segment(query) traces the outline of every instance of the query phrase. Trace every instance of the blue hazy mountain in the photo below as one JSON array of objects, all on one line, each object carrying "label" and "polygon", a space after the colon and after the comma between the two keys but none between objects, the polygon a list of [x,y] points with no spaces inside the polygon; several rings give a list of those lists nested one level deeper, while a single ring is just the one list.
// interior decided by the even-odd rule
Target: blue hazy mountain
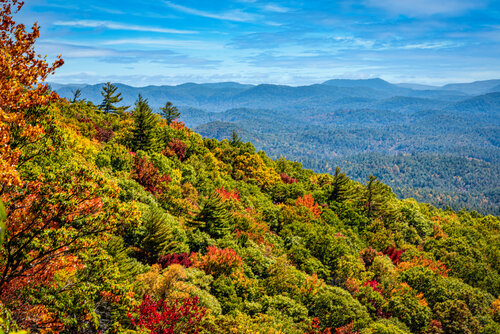
[{"label": "blue hazy mountain", "polygon": [[493,92],[493,88],[500,86],[500,78],[495,80],[478,81],[470,83],[465,83],[449,84],[440,88],[444,90],[460,91],[467,94],[474,95],[484,94],[486,93]]},{"label": "blue hazy mountain", "polygon": [[[173,86],[157,86],[135,87],[116,83],[123,98],[122,105],[132,105],[139,94],[146,98],[154,108],[160,108],[167,100],[178,106],[197,108],[217,112],[235,108],[257,108],[299,110],[306,108],[323,111],[338,108],[353,108],[366,107],[371,103],[396,97],[409,97],[435,99],[439,105],[443,101],[456,102],[470,96],[462,91],[449,89],[414,89],[401,87],[387,82],[381,79],[349,80],[343,79],[333,79],[320,84],[297,87],[267,84],[255,85],[240,84],[233,82],[211,83],[201,84],[189,83]],[[57,84],[52,84],[52,89],[56,90],[63,97],[71,98],[77,89],[81,89],[81,97],[96,104],[100,103],[102,99],[100,92],[103,84],[88,85],[76,84],[63,85]],[[405,101],[406,105],[411,102]]]}]

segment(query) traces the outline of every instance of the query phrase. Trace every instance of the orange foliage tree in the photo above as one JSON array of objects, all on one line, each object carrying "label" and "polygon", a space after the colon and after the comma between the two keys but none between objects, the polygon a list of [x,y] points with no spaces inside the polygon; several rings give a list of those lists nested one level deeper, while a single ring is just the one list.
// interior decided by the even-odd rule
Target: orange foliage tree
[{"label": "orange foliage tree", "polygon": [[0,194],[6,186],[19,185],[21,181],[16,170],[20,157],[19,149],[13,142],[16,136],[18,142],[34,142],[43,133],[43,129],[37,122],[36,113],[30,114],[23,111],[46,105],[57,98],[56,94],[49,91],[48,86],[41,83],[59,67],[64,63],[60,57],[50,66],[45,59],[35,53],[34,44],[39,35],[39,28],[36,23],[28,33],[23,24],[17,24],[13,19],[13,14],[21,9],[24,3],[18,0],[1,0],[0,17],[0,74],[0,129]]}]

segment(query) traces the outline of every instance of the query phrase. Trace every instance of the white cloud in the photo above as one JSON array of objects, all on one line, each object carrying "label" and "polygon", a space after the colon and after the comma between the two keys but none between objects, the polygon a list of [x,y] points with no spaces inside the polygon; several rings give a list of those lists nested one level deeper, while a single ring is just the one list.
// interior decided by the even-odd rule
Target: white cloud
[{"label": "white cloud", "polygon": [[369,6],[383,9],[394,14],[400,14],[412,17],[438,15],[446,15],[451,16],[463,13],[473,9],[482,8],[485,6],[484,0],[408,0],[365,0],[365,4]]},{"label": "white cloud", "polygon": [[220,13],[214,13],[196,9],[187,7],[181,5],[175,4],[169,1],[165,1],[165,4],[169,7],[176,10],[192,15],[209,18],[220,20],[232,21],[237,22],[251,22],[255,21],[258,17],[257,15],[246,13],[240,10],[232,10]]},{"label": "white cloud", "polygon": [[263,9],[266,11],[274,12],[279,13],[286,13],[290,11],[290,9],[276,4],[268,4],[263,7]]},{"label": "white cloud", "polygon": [[85,20],[76,20],[72,21],[57,21],[52,24],[59,26],[81,27],[86,28],[101,28],[99,27],[115,30],[125,30],[134,31],[153,32],[163,33],[182,34],[191,34],[198,33],[195,31],[183,30],[164,28],[153,27],[134,25],[113,22],[111,21]]},{"label": "white cloud", "polygon": [[100,43],[103,45],[140,45],[154,47],[158,46],[165,47],[188,49],[197,50],[206,50],[223,49],[225,44],[219,43],[215,43],[197,40],[188,40],[166,39],[140,38],[129,38],[127,39],[115,39],[107,41]]}]

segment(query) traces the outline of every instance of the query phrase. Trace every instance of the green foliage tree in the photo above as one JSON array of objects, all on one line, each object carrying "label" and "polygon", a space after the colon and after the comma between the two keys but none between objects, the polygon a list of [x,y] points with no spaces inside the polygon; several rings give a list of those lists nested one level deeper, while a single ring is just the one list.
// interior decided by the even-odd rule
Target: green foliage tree
[{"label": "green foliage tree", "polygon": [[168,125],[170,125],[174,120],[179,118],[180,114],[180,113],[176,107],[169,101],[166,103],[164,107],[160,108],[162,118],[166,120]]},{"label": "green foliage tree", "polygon": [[240,145],[242,143],[241,138],[235,130],[233,130],[232,133],[230,141],[231,146],[236,147]]},{"label": "green foliage tree", "polygon": [[137,152],[138,150],[149,151],[156,149],[157,144],[156,135],[157,120],[156,119],[152,109],[148,104],[148,101],[139,94],[138,98],[135,103],[135,107],[132,113],[134,121],[134,126],[132,132],[132,149]]},{"label": "green foliage tree", "polygon": [[348,186],[349,180],[345,173],[341,173],[340,167],[336,167],[334,175],[333,182],[331,183],[331,187],[329,192],[328,199],[329,202],[338,202],[343,200],[348,190]]},{"label": "green foliage tree", "polygon": [[209,195],[207,199],[206,198],[202,204],[201,209],[190,225],[197,227],[202,231],[208,233],[210,236],[219,238],[231,232],[231,215],[226,204],[218,194],[214,192]]},{"label": "green foliage tree", "polygon": [[103,100],[99,107],[99,108],[106,113],[115,113],[119,114],[128,109],[129,106],[118,107],[114,104],[121,102],[123,99],[120,92],[116,94],[117,87],[108,82],[102,87],[101,95],[103,96]]}]

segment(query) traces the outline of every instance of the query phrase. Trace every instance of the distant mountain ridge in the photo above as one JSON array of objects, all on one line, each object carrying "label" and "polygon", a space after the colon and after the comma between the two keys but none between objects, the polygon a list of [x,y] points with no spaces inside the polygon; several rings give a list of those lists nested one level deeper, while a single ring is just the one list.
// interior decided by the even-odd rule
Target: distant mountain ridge
[{"label": "distant mountain ridge", "polygon": [[[295,109],[312,108],[327,109],[338,108],[367,107],[359,99],[384,100],[396,97],[409,97],[434,99],[449,102],[457,102],[473,95],[477,92],[488,93],[500,84],[500,80],[492,80],[467,84],[459,84],[447,85],[442,87],[420,86],[416,89],[405,87],[401,84],[393,84],[379,78],[358,80],[336,79],[329,80],[322,83],[304,86],[292,86],[268,84],[252,85],[233,82],[207,83],[201,84],[189,83],[173,86],[166,85],[158,86],[133,87],[125,84],[116,83],[123,98],[123,105],[132,105],[139,94],[148,99],[153,107],[158,108],[168,101],[182,107],[193,107],[218,112],[234,108],[244,108]],[[103,84],[70,84],[66,85],[56,84],[51,84],[52,88],[64,97],[71,98],[76,89],[81,89],[81,97],[97,104],[103,99],[100,93]],[[469,86],[472,93],[466,91]]]}]

